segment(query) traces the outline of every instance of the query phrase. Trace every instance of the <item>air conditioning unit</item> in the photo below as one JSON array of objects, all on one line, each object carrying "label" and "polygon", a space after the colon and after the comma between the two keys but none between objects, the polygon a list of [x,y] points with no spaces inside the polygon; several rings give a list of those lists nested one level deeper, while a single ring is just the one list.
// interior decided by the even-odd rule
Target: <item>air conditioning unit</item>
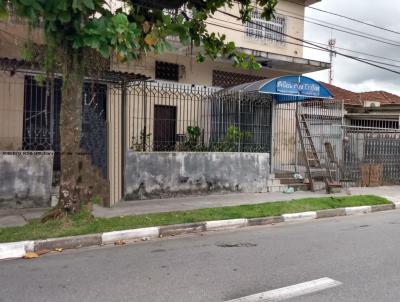
[{"label": "air conditioning unit", "polygon": [[380,102],[376,101],[364,101],[364,107],[372,108],[376,107],[380,107],[381,103],[380,105]]}]

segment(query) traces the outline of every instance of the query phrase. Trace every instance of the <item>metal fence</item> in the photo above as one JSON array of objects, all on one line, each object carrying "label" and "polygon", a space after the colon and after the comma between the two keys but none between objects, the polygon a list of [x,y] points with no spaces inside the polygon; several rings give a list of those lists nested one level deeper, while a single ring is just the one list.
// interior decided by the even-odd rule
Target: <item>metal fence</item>
[{"label": "metal fence", "polygon": [[[369,185],[369,181],[373,181],[375,186],[384,184],[388,185],[400,183],[400,129],[390,129],[366,127],[348,126],[343,126],[343,149],[342,162],[343,172],[342,179],[346,179],[351,185]],[[378,175],[373,177],[377,178],[372,180],[368,174],[371,166],[375,166],[379,171]]]},{"label": "metal fence", "polygon": [[[33,73],[16,73],[12,76],[7,72],[0,72],[0,148],[4,150],[54,150],[54,183],[58,183],[60,167],[60,125],[61,91],[62,81],[59,77],[52,80],[38,82]],[[109,95],[115,93],[118,89],[109,84],[98,82],[86,81],[83,88],[81,145],[82,151],[89,155],[94,165],[98,167],[103,177],[107,178],[107,107],[106,102]]]},{"label": "metal fence", "polygon": [[199,152],[268,152],[270,147],[271,107],[270,99],[250,97],[243,98],[217,93],[217,89],[208,87],[160,82],[145,82],[127,88],[128,135],[130,142],[130,149],[137,151],[176,151]]},{"label": "metal fence", "polygon": [[324,164],[327,160],[327,156],[324,145],[325,142],[330,142],[337,156],[341,155],[341,147],[342,135],[341,128],[343,116],[343,105],[341,101],[329,100],[309,100],[304,102],[275,104],[274,110],[272,163],[274,172],[304,172],[306,168],[305,157],[302,150],[298,132],[296,128],[296,115],[299,119],[302,116],[306,122],[310,136],[321,163]]}]

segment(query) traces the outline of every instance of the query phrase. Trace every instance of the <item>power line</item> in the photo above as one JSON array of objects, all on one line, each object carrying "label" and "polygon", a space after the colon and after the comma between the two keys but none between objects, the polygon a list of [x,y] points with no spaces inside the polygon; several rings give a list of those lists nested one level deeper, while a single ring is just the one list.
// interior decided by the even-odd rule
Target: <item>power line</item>
[{"label": "power line", "polygon": [[[375,58],[377,58],[389,61],[396,62],[400,63],[400,60],[398,60],[391,58],[384,57],[368,53],[359,51],[353,50],[346,48],[336,46],[336,48],[342,50],[359,54]],[[326,46],[328,45],[325,43],[308,40],[305,40],[305,41],[321,45]]]},{"label": "power line", "polygon": [[400,35],[400,32],[398,31],[393,30],[380,26],[369,23],[352,17],[350,17],[333,12],[313,7],[307,6],[303,4],[301,4],[292,0],[285,0],[291,3],[295,4],[299,6],[306,7],[310,9],[322,12],[328,14],[336,16],[342,18],[346,19],[365,25],[382,30]]},{"label": "power line", "polygon": [[[389,61],[400,63],[400,60],[397,60],[376,55],[363,52],[356,51],[336,46],[337,49],[341,49],[342,50],[359,54],[375,58],[383,59]],[[284,42],[286,43],[307,48],[321,51],[330,52],[327,50],[323,50],[319,48],[291,42],[289,41]],[[212,24],[207,21],[210,25],[219,26],[225,29],[237,31],[247,34],[244,30],[240,29],[234,29],[231,27],[224,26],[217,24]],[[237,22],[233,22],[213,17],[210,18],[214,19],[214,20],[234,25],[238,26],[239,25]],[[306,42],[318,44],[320,45],[327,46],[327,45],[328,44],[319,42],[308,40],[303,40]],[[272,39],[270,40],[278,41],[278,40],[270,38]]]},{"label": "power line", "polygon": [[[335,51],[336,54],[353,60],[364,63],[368,65],[400,75],[400,71],[398,71],[382,66],[372,63],[360,58],[345,54]],[[265,26],[262,26],[252,21],[248,21],[248,22],[262,27],[272,32],[278,33],[290,38],[313,46],[324,50],[329,51],[329,49],[323,47],[313,43],[308,42],[302,39],[286,34],[280,32],[272,29]],[[240,19],[240,17],[233,14],[229,13],[219,10],[216,10],[219,12],[226,15],[236,19]]]},{"label": "power line", "polygon": [[397,44],[394,46],[400,46],[400,41],[398,41],[374,35],[350,28],[325,21],[319,19],[308,17],[303,17],[299,15],[289,11],[281,9],[278,10],[284,12],[291,14],[292,15],[283,14],[281,15],[291,18],[302,21],[319,26],[341,32],[365,38],[392,45]]},{"label": "power line", "polygon": [[293,17],[292,15],[292,18],[298,19],[312,24],[320,26],[326,28],[341,32],[349,34],[355,36],[361,37],[366,39],[371,40],[385,44],[394,46],[399,47],[400,47],[400,44],[396,43],[391,43],[393,42],[386,41],[372,37],[372,35],[361,34],[346,30],[342,29],[340,29],[327,25],[325,25],[317,22],[301,19],[303,18]]},{"label": "power line", "polygon": [[[297,43],[286,41],[285,43],[297,46],[299,46],[311,49],[329,53],[334,53],[334,54],[338,53],[336,51],[332,51],[327,48],[326,49],[322,49],[319,47],[314,47]],[[222,25],[223,24],[212,23],[208,21],[206,21],[207,24],[234,31],[246,34],[246,31]],[[357,58],[368,62],[376,63],[382,65],[390,66],[391,67],[400,68],[400,65],[391,64],[375,60],[364,58]],[[230,22],[223,20],[215,18],[212,18],[218,21],[226,22],[237,25],[236,23]],[[318,42],[304,41],[307,42],[326,45],[326,44]],[[271,38],[270,40],[277,41],[281,41],[276,39]],[[339,50],[339,47],[335,47],[338,48]]]},{"label": "power line", "polygon": [[[313,46],[313,47],[301,44],[286,41],[285,43],[287,43],[299,46],[313,49],[327,52],[331,52],[329,49],[316,44],[323,44],[316,42],[311,42],[286,34],[280,32],[266,27],[251,21],[248,22],[262,27],[272,32],[278,33],[290,38]],[[392,67],[396,67],[400,68],[400,66],[398,65],[389,64],[381,62],[363,58],[356,57],[341,53],[335,51],[335,54],[348,58],[367,64],[374,67],[389,71],[400,75],[400,72],[381,66],[374,64],[375,63],[386,65]],[[240,17],[220,10],[217,11],[221,13],[236,19],[240,19]],[[27,38],[18,37],[17,35],[12,35],[8,32],[0,29],[0,32],[13,36],[16,38],[28,41]],[[216,24],[212,25],[223,27],[224,28],[238,31],[237,29],[233,29],[230,27],[226,27]],[[230,23],[237,25],[237,23],[229,22],[230,21],[221,20],[214,18],[214,19]],[[244,31],[238,30],[244,33]]]}]

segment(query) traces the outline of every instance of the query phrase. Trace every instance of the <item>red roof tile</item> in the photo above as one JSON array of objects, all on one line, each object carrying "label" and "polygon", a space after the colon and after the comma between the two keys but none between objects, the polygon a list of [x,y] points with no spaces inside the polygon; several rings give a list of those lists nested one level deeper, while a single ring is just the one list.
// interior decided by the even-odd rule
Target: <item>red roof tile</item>
[{"label": "red roof tile", "polygon": [[400,96],[384,91],[373,91],[360,93],[356,93],[333,85],[321,82],[321,84],[327,88],[333,95],[335,99],[339,100],[343,100],[345,105],[354,106],[363,106],[363,101],[376,101],[381,103],[381,105],[385,105],[396,104],[400,105]]},{"label": "red roof tile", "polygon": [[345,105],[360,106],[362,106],[362,102],[359,94],[339,87],[329,84],[322,82],[320,83],[327,88],[333,95],[335,99],[339,100],[343,100]]},{"label": "red roof tile", "polygon": [[361,97],[363,101],[377,101],[381,103],[381,105],[398,104],[400,104],[400,96],[384,91],[372,91],[370,92],[366,92],[358,94],[361,96]]}]

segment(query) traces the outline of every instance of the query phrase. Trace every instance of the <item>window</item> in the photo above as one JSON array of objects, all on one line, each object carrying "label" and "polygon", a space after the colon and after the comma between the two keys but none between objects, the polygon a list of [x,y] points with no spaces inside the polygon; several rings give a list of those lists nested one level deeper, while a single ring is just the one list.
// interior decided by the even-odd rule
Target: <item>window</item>
[{"label": "window", "polygon": [[157,79],[173,81],[179,82],[179,65],[177,64],[170,63],[158,61],[156,61],[155,74],[155,78]]},{"label": "window", "polygon": [[254,10],[251,14],[251,18],[252,22],[247,22],[245,26],[245,32],[246,36],[264,42],[271,42],[283,44],[286,42],[286,36],[285,38],[286,28],[286,20],[284,16],[276,14],[274,19],[267,21],[261,17],[262,10]]},{"label": "window", "polygon": [[380,128],[385,129],[398,129],[399,127],[399,122],[394,120],[383,120],[373,119],[369,120],[357,119],[352,119],[350,122],[351,126],[362,127]]},{"label": "window", "polygon": [[213,86],[226,88],[246,83],[258,81],[264,79],[264,77],[257,76],[253,75],[230,72],[229,72],[218,70],[213,70],[212,80],[212,84]]}]

